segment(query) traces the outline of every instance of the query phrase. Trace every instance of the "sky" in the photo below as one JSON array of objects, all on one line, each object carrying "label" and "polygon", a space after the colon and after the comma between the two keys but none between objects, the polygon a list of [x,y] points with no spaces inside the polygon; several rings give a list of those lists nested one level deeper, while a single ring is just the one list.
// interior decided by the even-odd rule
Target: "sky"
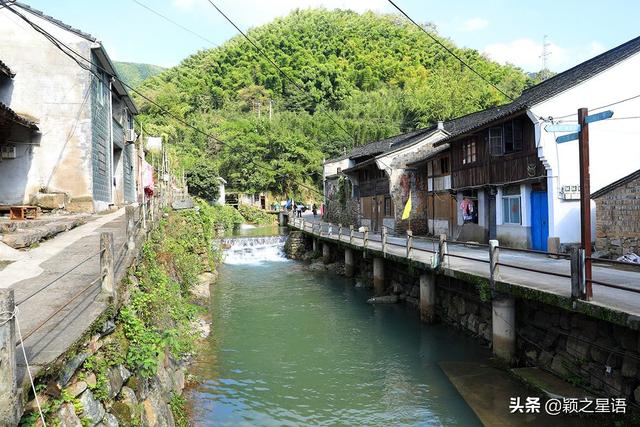
[{"label": "sky", "polygon": [[[632,0],[614,0],[607,2],[588,0],[538,0],[534,2],[518,0],[451,0],[447,1],[417,0],[393,0],[416,21],[435,23],[440,35],[447,37],[460,46],[474,48],[501,63],[509,62],[529,71],[539,71],[542,67],[541,57],[544,36],[548,45],[547,69],[559,72],[640,35],[637,20],[640,16],[640,2]],[[112,59],[119,61],[147,63],[168,67],[179,64],[183,59],[200,50],[220,45],[238,33],[206,0],[22,0],[23,2],[83,31],[90,33],[103,42]],[[266,23],[297,8],[317,7],[351,9],[361,13],[370,10],[380,13],[391,13],[395,11],[387,0],[212,0],[244,30]],[[195,35],[173,25],[139,5],[145,5],[170,18],[200,36]]]}]

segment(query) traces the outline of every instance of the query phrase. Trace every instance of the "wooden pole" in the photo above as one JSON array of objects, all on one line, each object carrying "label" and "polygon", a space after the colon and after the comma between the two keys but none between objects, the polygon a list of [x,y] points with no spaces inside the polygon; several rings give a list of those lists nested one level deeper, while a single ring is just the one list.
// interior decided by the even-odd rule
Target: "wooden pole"
[{"label": "wooden pole", "polygon": [[588,108],[580,108],[578,111],[578,121],[581,127],[579,134],[579,155],[580,177],[580,200],[581,222],[581,245],[584,250],[585,258],[585,265],[586,299],[589,300],[593,297],[591,280],[592,278],[592,263],[590,259],[592,254],[591,233],[591,213],[590,190],[589,148],[589,129],[585,119],[588,114]]}]

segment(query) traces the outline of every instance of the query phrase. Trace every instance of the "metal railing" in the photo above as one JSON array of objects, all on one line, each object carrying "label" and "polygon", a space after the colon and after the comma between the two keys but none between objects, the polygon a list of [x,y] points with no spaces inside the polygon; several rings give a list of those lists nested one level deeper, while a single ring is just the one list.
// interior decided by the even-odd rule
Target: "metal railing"
[{"label": "metal railing", "polygon": [[[489,280],[493,284],[500,280],[500,267],[564,279],[569,279],[571,288],[571,297],[575,299],[587,300],[586,289],[586,282],[601,286],[640,294],[640,264],[636,264],[622,261],[585,257],[584,250],[573,247],[570,254],[500,246],[498,240],[492,240],[489,244],[451,240],[442,235],[439,240],[421,237],[419,241],[433,242],[434,250],[429,250],[415,245],[413,235],[409,230],[404,237],[392,237],[388,228],[383,226],[380,233],[371,233],[367,227],[362,227],[357,232],[352,225],[348,230],[348,240],[331,232],[335,227],[346,229],[341,225],[315,222],[310,228],[304,218],[292,218],[289,225],[322,236],[336,239],[371,250],[370,242],[376,242],[385,256],[389,254],[398,255],[397,250],[389,251],[393,248],[405,248],[403,256],[410,260],[415,259],[417,254],[433,254],[432,267],[437,269],[450,266],[452,258],[489,265]],[[600,279],[585,279],[585,260],[589,260],[594,264],[606,265],[610,272],[622,272],[621,267],[627,268],[633,275],[637,271],[638,276],[632,280],[639,285],[637,288],[624,283],[614,283]],[[518,259],[500,260],[500,252],[507,253],[511,252],[528,255],[525,259],[526,265],[520,264]],[[562,262],[569,261],[569,265],[563,265],[536,267],[541,261],[542,256],[545,263],[553,259]],[[450,246],[471,249],[467,254],[462,250],[455,251],[449,250]]]}]

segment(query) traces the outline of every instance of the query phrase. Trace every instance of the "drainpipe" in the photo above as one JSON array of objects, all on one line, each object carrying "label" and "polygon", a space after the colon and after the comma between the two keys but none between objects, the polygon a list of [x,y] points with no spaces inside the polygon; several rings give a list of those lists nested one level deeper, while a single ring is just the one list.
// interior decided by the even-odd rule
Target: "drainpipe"
[{"label": "drainpipe", "polygon": [[109,147],[110,147],[111,162],[109,182],[110,182],[110,186],[111,204],[114,204],[115,200],[114,199],[115,187],[113,181],[115,173],[114,168],[114,160],[113,137],[113,103],[112,90],[113,76],[109,80],[109,90],[108,94],[109,98],[109,115],[108,120],[110,139]]}]

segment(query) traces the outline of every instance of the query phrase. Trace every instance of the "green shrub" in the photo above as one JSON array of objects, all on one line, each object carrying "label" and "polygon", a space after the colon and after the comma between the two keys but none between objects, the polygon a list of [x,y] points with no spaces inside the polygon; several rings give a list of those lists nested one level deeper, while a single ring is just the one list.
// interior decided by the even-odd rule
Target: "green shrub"
[{"label": "green shrub", "polygon": [[276,223],[277,218],[276,216],[268,213],[258,208],[250,206],[240,206],[239,208],[240,214],[245,218],[246,222],[257,225],[268,225]]}]

